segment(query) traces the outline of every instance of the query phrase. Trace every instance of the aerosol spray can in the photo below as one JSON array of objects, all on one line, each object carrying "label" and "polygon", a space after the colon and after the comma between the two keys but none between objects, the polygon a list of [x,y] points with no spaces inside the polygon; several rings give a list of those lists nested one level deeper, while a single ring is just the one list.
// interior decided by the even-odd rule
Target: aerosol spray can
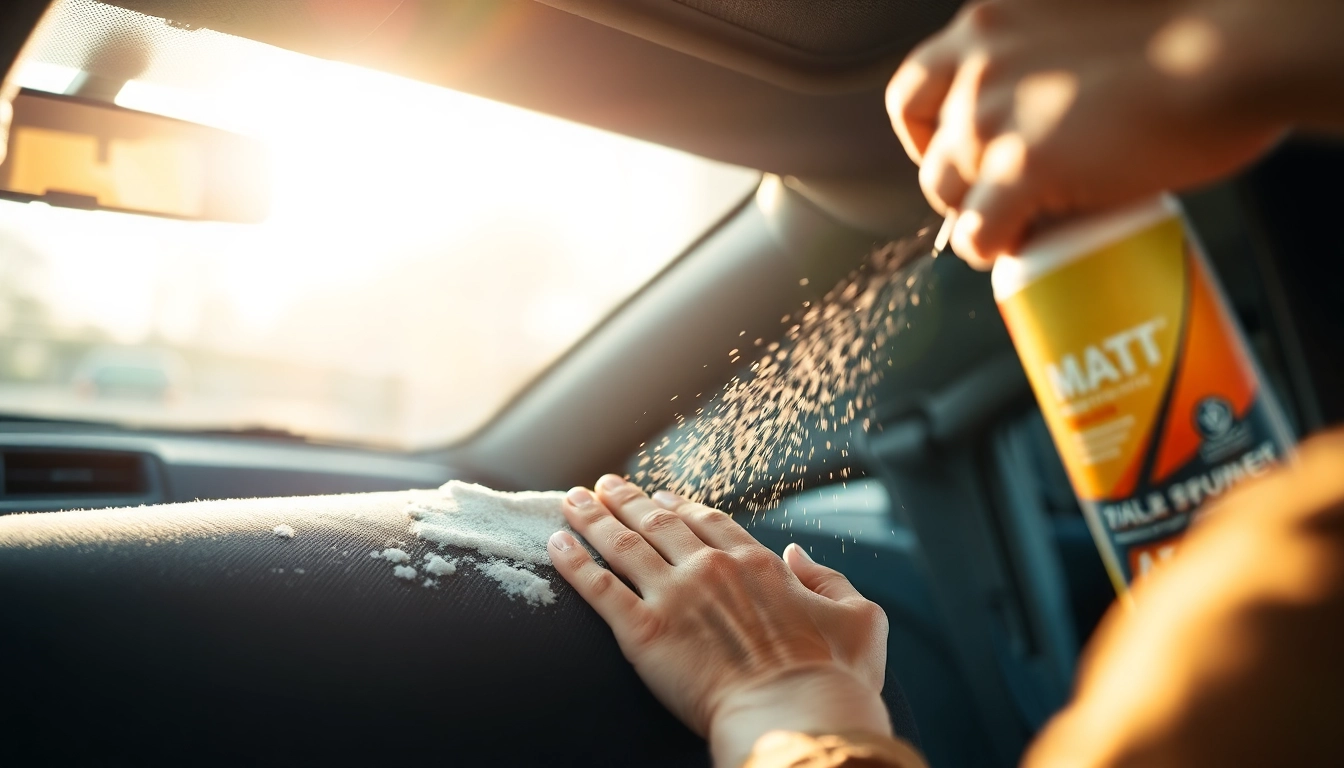
[{"label": "aerosol spray can", "polygon": [[1069,222],[1030,240],[1016,256],[997,259],[992,275],[993,292],[1116,591],[1127,601],[1129,586],[1177,552],[1181,537],[1202,507],[1244,480],[1261,475],[1288,458],[1294,444],[1280,409],[1253,359],[1201,248],[1184,221],[1177,200],[1165,195],[1125,209]]}]

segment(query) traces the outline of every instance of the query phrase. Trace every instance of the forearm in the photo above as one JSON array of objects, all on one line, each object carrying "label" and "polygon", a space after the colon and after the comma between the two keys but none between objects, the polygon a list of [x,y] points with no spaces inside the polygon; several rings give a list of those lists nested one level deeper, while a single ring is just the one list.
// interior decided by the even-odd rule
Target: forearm
[{"label": "forearm", "polygon": [[1335,132],[1344,131],[1344,45],[1339,44],[1339,34],[1344,28],[1344,4],[1338,0],[1287,0],[1275,3],[1264,0],[1200,0],[1196,14],[1209,18],[1220,36],[1213,74],[1214,87],[1229,114],[1253,114],[1287,127]]}]

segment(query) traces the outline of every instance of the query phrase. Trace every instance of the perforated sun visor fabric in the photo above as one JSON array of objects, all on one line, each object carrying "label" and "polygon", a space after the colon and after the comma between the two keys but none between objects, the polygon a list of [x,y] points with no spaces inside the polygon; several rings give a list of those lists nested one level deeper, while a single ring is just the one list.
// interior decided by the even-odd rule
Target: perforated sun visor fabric
[{"label": "perforated sun visor fabric", "polygon": [[[134,79],[186,88],[205,83],[253,60],[257,43],[237,36],[245,31],[279,27],[306,31],[302,39],[312,42],[314,55],[337,56],[365,39],[397,7],[397,0],[371,0],[367,3],[324,1],[322,5],[299,0],[173,2],[154,0],[110,4],[89,0],[57,0],[34,34],[33,60],[123,81]],[[215,27],[229,27],[231,35],[215,31]]]}]

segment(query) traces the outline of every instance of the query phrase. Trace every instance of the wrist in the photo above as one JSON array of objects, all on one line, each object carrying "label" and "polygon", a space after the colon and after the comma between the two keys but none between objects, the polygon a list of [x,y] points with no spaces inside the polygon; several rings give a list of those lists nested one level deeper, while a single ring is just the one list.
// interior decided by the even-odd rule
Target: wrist
[{"label": "wrist", "polygon": [[721,702],[712,716],[707,734],[715,768],[736,768],[746,760],[757,740],[770,731],[789,731],[816,735],[849,732],[861,732],[884,736],[891,736],[890,718],[879,693],[864,685],[856,678],[840,669],[823,668],[798,671],[732,693]]}]

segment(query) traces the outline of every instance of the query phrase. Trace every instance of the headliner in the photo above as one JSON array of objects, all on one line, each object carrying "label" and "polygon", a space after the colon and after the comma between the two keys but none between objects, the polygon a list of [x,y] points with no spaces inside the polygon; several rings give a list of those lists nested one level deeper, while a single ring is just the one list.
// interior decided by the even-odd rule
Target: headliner
[{"label": "headliner", "polygon": [[960,0],[532,0],[114,0],[113,4],[168,19],[174,24],[204,27],[306,53],[372,67],[543,112],[743,166],[812,179],[857,178],[911,183],[912,166],[892,133],[883,107],[882,88],[906,51],[950,17]]}]

